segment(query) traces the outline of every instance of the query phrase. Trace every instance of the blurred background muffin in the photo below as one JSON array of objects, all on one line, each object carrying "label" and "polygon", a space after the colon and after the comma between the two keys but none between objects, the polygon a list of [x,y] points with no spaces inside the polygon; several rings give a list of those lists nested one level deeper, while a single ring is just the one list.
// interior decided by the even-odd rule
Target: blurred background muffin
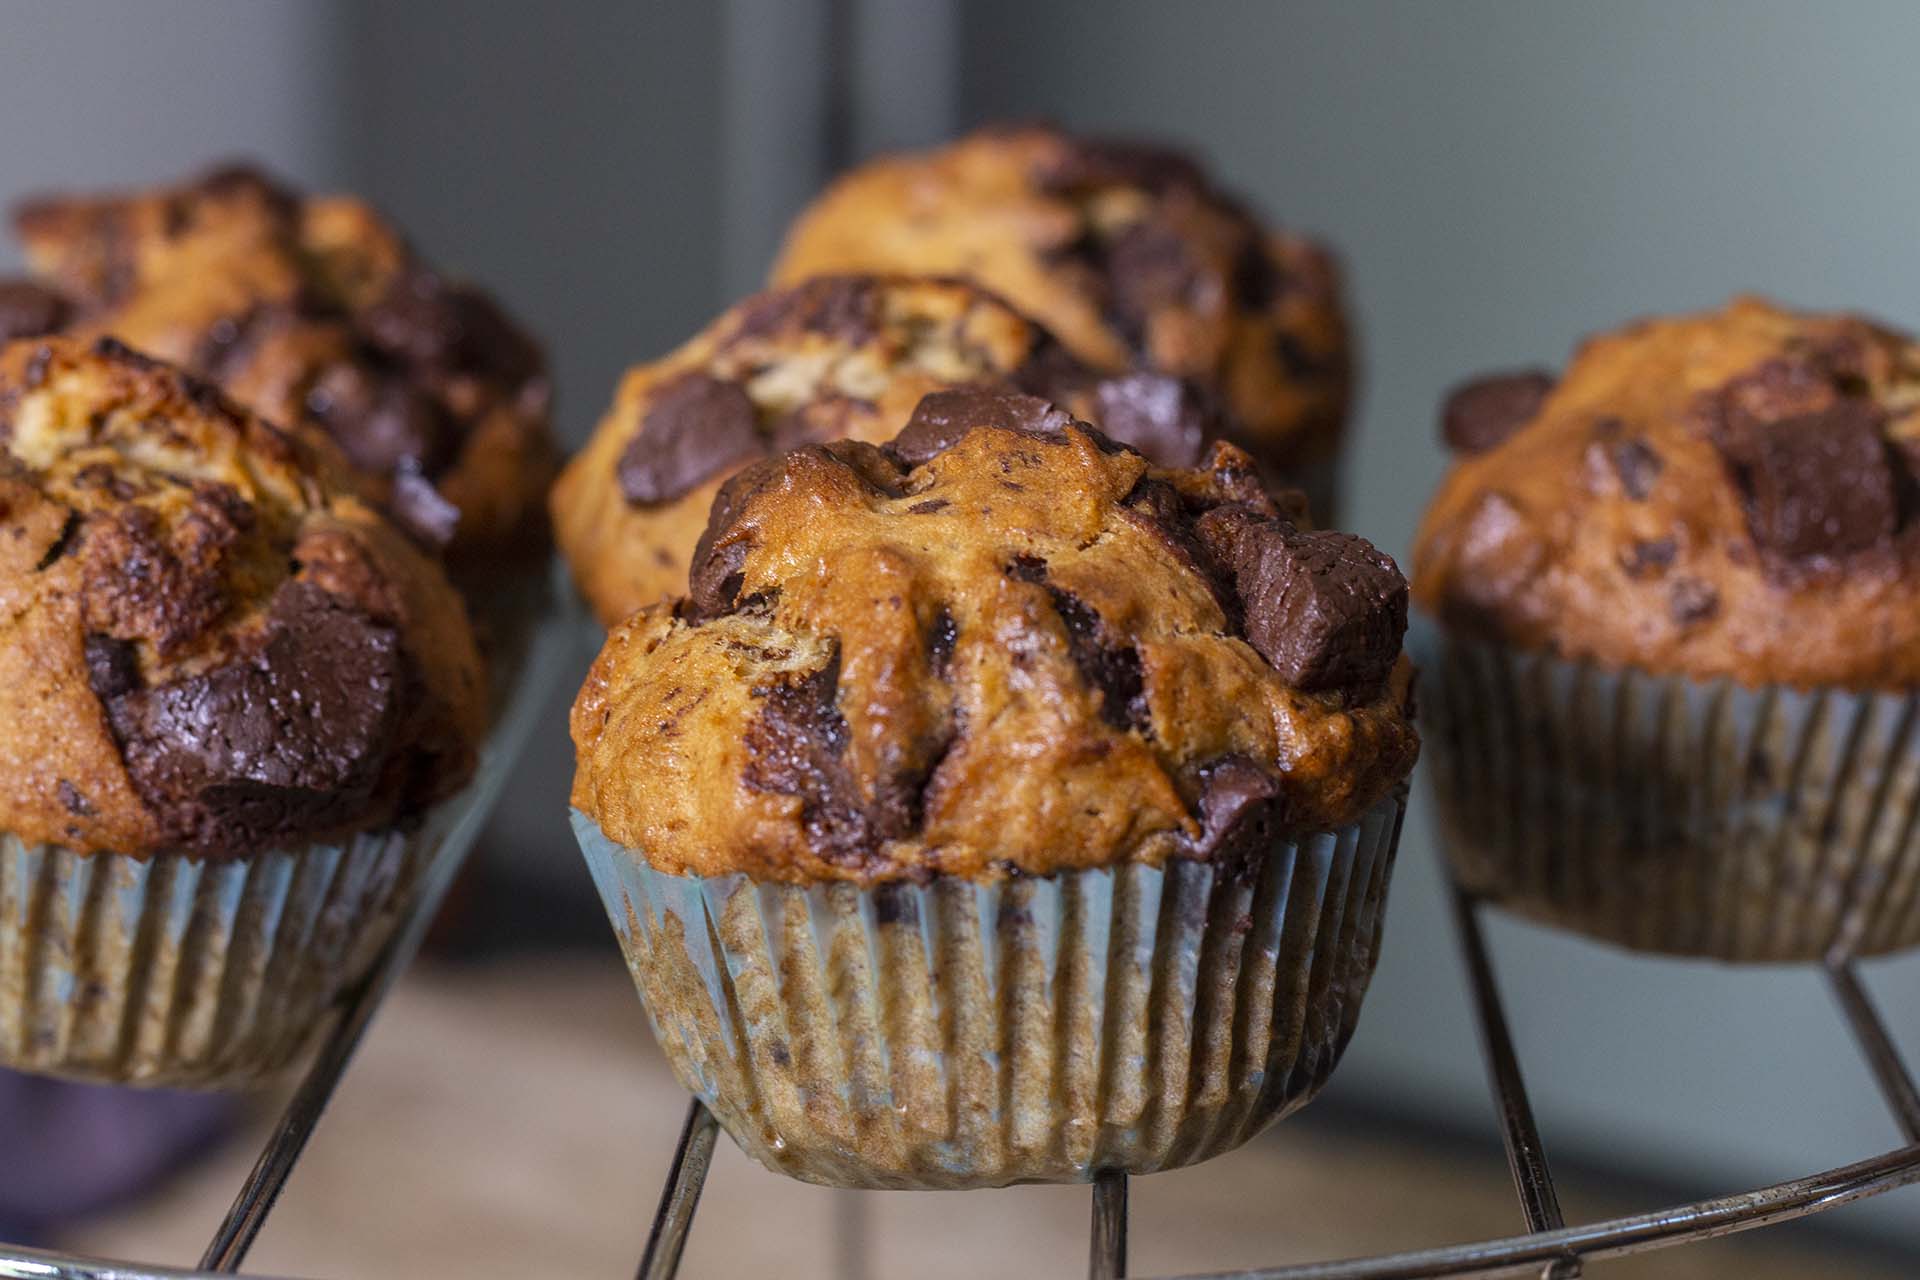
[{"label": "blurred background muffin", "polygon": [[1415,593],[1444,636],[1432,684],[1435,774],[1448,847],[1465,884],[1540,917],[1629,945],[1737,959],[1817,959],[1831,949],[1872,953],[1920,943],[1920,841],[1908,816],[1920,802],[1920,753],[1908,741],[1920,671],[1920,344],[1854,315],[1797,313],[1758,298],[1740,298],[1718,311],[1641,322],[1586,342],[1561,378],[1537,370],[1491,376],[1459,387],[1445,404],[1443,431],[1457,459],[1428,512],[1415,549]]},{"label": "blurred background muffin", "polygon": [[769,1167],[832,1186],[962,1188],[1174,1169],[1236,1147],[1319,1091],[1348,1042],[1377,955],[1389,874],[1417,742],[1411,719],[1411,668],[1399,657],[1408,588],[1392,561],[1357,536],[1299,528],[1261,485],[1251,457],[1221,442],[1201,468],[1159,468],[1035,396],[977,386],[928,394],[894,441],[811,444],[741,471],[717,497],[683,599],[644,609],[613,630],[574,707],[576,830],[670,1061],[745,1149]]},{"label": "blurred background muffin", "polygon": [[1187,155],[1171,148],[1078,136],[1044,125],[991,126],[934,150],[873,158],[835,180],[793,223],[772,274],[776,284],[826,272],[888,271],[967,276],[993,289],[1052,329],[1077,356],[1102,371],[1142,368],[1194,380],[1219,397],[1232,436],[1278,479],[1306,488],[1323,520],[1333,496],[1334,466],[1352,392],[1352,358],[1336,266],[1327,250],[1303,237],[1267,228]]},{"label": "blurred background muffin", "polygon": [[104,338],[20,340],[0,351],[0,510],[4,510],[0,585],[11,627],[0,660],[0,1054],[7,1066],[131,1083],[231,1084],[271,1074],[294,1058],[337,992],[391,929],[438,831],[426,815],[470,777],[485,711],[484,677],[463,606],[437,564],[355,493],[343,464],[241,409],[214,387]]},{"label": "blurred background muffin", "polygon": [[569,463],[551,497],[555,532],[581,589],[599,620],[610,626],[637,608],[685,590],[689,561],[724,479],[759,458],[807,443],[846,439],[879,443],[893,438],[927,391],[963,385],[1003,385],[1052,396],[1165,465],[1194,465],[1222,429],[1203,392],[1182,380],[1145,371],[1103,376],[1081,363],[1043,329],[992,294],[965,282],[917,276],[821,276],[744,300],[671,355],[627,372],[612,406],[585,449]]},{"label": "blurred background muffin", "polygon": [[324,429],[395,517],[431,545],[444,547],[455,570],[517,558],[538,560],[545,549],[544,498],[558,459],[548,424],[550,394],[542,351],[483,291],[443,277],[415,254],[395,229],[365,204],[345,196],[308,197],[253,168],[233,165],[176,185],[108,195],[48,195],[29,199],[14,214],[32,280],[0,286],[0,330],[15,336],[61,328],[82,336],[108,334],[201,375],[271,422]]}]

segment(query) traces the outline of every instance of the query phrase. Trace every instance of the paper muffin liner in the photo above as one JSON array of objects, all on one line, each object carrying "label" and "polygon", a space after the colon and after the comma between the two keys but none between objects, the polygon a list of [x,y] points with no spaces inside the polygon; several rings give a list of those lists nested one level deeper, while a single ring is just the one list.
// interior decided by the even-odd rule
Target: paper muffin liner
[{"label": "paper muffin liner", "polygon": [[417,876],[437,846],[442,823],[429,822],[416,831],[366,834],[346,842],[221,861],[162,855],[148,859],[77,852],[0,833],[0,1066],[70,1077],[132,1084],[204,1087],[240,1085],[272,1075],[292,1063],[338,993],[360,975],[400,920]]},{"label": "paper muffin liner", "polygon": [[573,823],[659,1040],[681,1083],[700,1097],[741,1147],[767,1167],[816,1184],[878,1188],[960,1188],[1087,1180],[1103,1169],[1143,1173],[1189,1165],[1235,1147],[1310,1099],[1326,1081],[1351,1036],[1375,961],[1405,798],[1402,788],[1350,827],[1286,842],[1234,869],[1178,860],[1160,868],[1137,864],[982,884],[951,878],[863,890],[847,884],[799,886],[661,874],[576,810]]},{"label": "paper muffin liner", "polygon": [[169,854],[145,859],[26,842],[0,832],[0,1066],[79,1079],[140,1085],[228,1089],[263,1082],[293,1065],[343,993],[363,979],[406,918],[421,886],[442,859],[463,857],[503,788],[561,667],[570,658],[580,625],[546,573],[537,592],[514,581],[515,600],[526,601],[511,672],[494,674],[502,693],[473,778],[462,790],[401,827],[328,843],[216,861]]},{"label": "paper muffin liner", "polygon": [[1638,950],[1742,961],[1806,961],[1836,954],[1873,956],[1920,943],[1920,694],[1738,685],[1601,667],[1452,637],[1434,634],[1421,691],[1428,758],[1443,836],[1456,876],[1465,887],[1535,919]]}]

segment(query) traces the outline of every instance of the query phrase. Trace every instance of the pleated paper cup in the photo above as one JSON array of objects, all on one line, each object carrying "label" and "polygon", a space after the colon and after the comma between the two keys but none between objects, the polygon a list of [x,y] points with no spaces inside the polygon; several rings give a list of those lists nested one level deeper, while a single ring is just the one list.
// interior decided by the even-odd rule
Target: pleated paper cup
[{"label": "pleated paper cup", "polygon": [[1422,705],[1429,763],[1445,845],[1462,885],[1532,918],[1634,949],[1735,961],[1809,961],[1829,955],[1876,955],[1920,944],[1920,699],[1913,691],[1872,693],[1738,684],[1601,667],[1433,633],[1433,658],[1423,663]]},{"label": "pleated paper cup", "polygon": [[683,1085],[700,1097],[741,1147],[767,1167],[813,1183],[867,1188],[962,1188],[1087,1180],[1103,1169],[1144,1173],[1183,1166],[1234,1148],[1312,1097],[1326,1081],[1351,1036],[1374,965],[1405,798],[1403,789],[1346,829],[1276,844],[1268,856],[1228,869],[1188,860],[979,883],[949,878],[863,890],[842,883],[807,887],[661,874],[575,811],[575,829],[665,1053]]}]

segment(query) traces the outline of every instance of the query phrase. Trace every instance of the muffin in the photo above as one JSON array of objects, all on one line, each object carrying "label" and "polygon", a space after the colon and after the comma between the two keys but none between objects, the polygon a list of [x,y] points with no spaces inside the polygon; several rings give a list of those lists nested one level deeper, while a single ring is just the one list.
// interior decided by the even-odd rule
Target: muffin
[{"label": "muffin", "polygon": [[28,202],[14,216],[36,291],[10,306],[22,286],[0,286],[0,336],[28,322],[44,333],[56,328],[30,305],[37,294],[76,337],[111,336],[208,379],[249,409],[284,427],[317,427],[333,438],[377,501],[417,537],[444,552],[494,646],[509,646],[546,575],[545,495],[557,469],[544,355],[482,291],[448,279],[418,258],[393,227],[360,201],[342,197],[306,197],[249,168],[229,166],[182,185],[106,196],[55,196]]},{"label": "muffin", "polygon": [[1297,235],[1268,230],[1185,154],[1155,146],[1076,137],[1053,128],[1030,125],[984,129],[937,150],[875,159],[840,178],[795,221],[772,275],[776,285],[827,272],[872,271],[967,276],[995,290],[1049,327],[1081,359],[1104,372],[1143,368],[1195,380],[1214,391],[1228,411],[1234,437],[1273,475],[1307,487],[1315,511],[1325,516],[1335,483],[1333,470],[1352,392],[1351,358],[1336,266],[1327,250]]},{"label": "muffin", "polygon": [[1852,315],[1802,313],[1745,297],[1715,312],[1643,321],[1583,345],[1563,375],[1524,370],[1467,383],[1447,401],[1443,430],[1457,457],[1423,523],[1415,555],[1414,598],[1438,625],[1425,707],[1434,725],[1433,773],[1449,850],[1461,882],[1530,916],[1629,947],[1734,960],[1797,960],[1883,952],[1920,942],[1920,752],[1912,739],[1920,665],[1920,472],[1920,348],[1908,337]]},{"label": "muffin", "polygon": [[229,1085],[272,1073],[292,1060],[325,1008],[390,932],[420,863],[435,847],[434,806],[469,778],[484,717],[484,676],[461,601],[433,560],[357,495],[342,462],[238,408],[214,387],[103,338],[17,341],[0,350],[0,588],[13,631],[0,652],[0,1066],[139,1084]]},{"label": "muffin", "polygon": [[1374,962],[1408,774],[1417,751],[1400,648],[1407,587],[1392,561],[1355,536],[1304,530],[1258,483],[1250,457],[1221,442],[1202,468],[1160,468],[1037,398],[986,387],[929,394],[893,442],[809,445],[741,471],[716,499],[683,599],[643,609],[613,630],[573,708],[575,827],[659,1037],[679,1077],[762,1164],[815,1183],[874,1187],[972,1187],[1174,1168],[1230,1149],[1313,1096],[1348,1042]]},{"label": "muffin", "polygon": [[675,353],[627,373],[613,405],[584,450],[569,463],[552,495],[552,523],[576,582],[598,618],[607,626],[684,588],[690,559],[724,479],[754,461],[791,447],[843,438],[882,444],[900,431],[925,393],[964,384],[1000,384],[1059,400],[1162,464],[1197,464],[1221,428],[1220,415],[1203,391],[1181,380],[1147,371],[1100,375],[1074,358],[1042,328],[991,294],[961,281],[917,277],[823,276],[743,300]]}]

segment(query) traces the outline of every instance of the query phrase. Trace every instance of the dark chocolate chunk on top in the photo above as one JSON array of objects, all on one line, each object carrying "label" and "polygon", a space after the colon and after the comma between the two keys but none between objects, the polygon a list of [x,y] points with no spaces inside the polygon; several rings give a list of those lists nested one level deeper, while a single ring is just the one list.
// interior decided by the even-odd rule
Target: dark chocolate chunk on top
[{"label": "dark chocolate chunk on top", "polygon": [[754,404],[740,385],[694,371],[659,388],[637,434],[631,439],[616,467],[622,494],[634,506],[671,502],[712,477],[765,452]]},{"label": "dark chocolate chunk on top", "polygon": [[1894,473],[1881,430],[1881,413],[1868,402],[1843,398],[1824,410],[1753,425],[1750,437],[1750,528],[1757,544],[1789,559],[1841,556],[1890,540],[1898,525]]},{"label": "dark chocolate chunk on top", "polygon": [[1535,416],[1556,383],[1552,375],[1542,370],[1524,370],[1488,375],[1462,384],[1448,393],[1442,412],[1442,433],[1445,443],[1456,452],[1472,454],[1488,451],[1504,441]]}]

